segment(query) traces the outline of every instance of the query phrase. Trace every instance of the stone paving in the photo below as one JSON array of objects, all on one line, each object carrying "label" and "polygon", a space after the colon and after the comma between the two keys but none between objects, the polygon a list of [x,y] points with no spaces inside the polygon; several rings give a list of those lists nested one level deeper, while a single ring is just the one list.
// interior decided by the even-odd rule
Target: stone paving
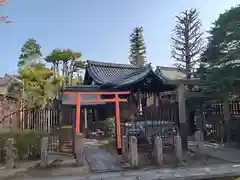
[{"label": "stone paving", "polygon": [[189,141],[189,149],[195,152],[199,152],[202,154],[207,155],[212,157],[217,158],[233,163],[240,163],[240,149],[226,147],[223,145],[215,144],[206,142],[202,142],[203,144],[197,148],[197,143],[194,141]]},{"label": "stone paving", "polygon": [[[97,141],[92,141],[92,143],[88,140],[85,144],[84,152],[85,158],[89,165],[92,172],[106,172],[121,171],[122,169],[121,164],[117,161],[116,157],[111,154],[107,152],[103,148],[99,147],[99,144],[97,144]],[[85,141],[87,141],[86,139]]]},{"label": "stone paving", "polygon": [[[24,178],[24,180],[164,180],[162,179],[169,180],[197,180],[213,178],[217,178],[235,176],[240,176],[240,164],[224,164],[220,165],[217,165],[209,166],[194,168],[184,168],[168,169],[162,168],[164,169],[158,169],[147,171],[138,171],[120,172],[104,173],[100,173],[90,174],[85,176],[65,177],[59,177],[37,178]],[[20,179],[18,178],[18,180],[22,180]]]},{"label": "stone paving", "polygon": [[[91,170],[91,174],[87,174],[80,171],[79,167],[60,168],[56,168],[56,172],[50,171],[48,173],[44,170],[44,176],[34,176],[34,173],[29,175],[23,171],[22,176],[16,176],[15,180],[82,180],[154,180],[169,179],[167,180],[190,179],[192,180],[197,179],[202,179],[217,178],[229,176],[240,176],[240,153],[237,149],[231,148],[227,148],[222,146],[214,145],[205,142],[201,149],[201,153],[217,158],[220,158],[226,161],[231,162],[231,164],[220,164],[200,166],[195,167],[195,166],[175,168],[161,168],[149,170],[122,171],[121,165],[117,163],[117,158],[104,150],[101,146],[100,142],[95,140],[85,140],[85,146],[84,151],[87,162],[90,166]],[[189,142],[189,147],[193,152],[198,150],[195,142]],[[74,161],[68,157],[64,157],[64,163],[67,159],[67,161]],[[58,156],[54,155],[55,160]],[[14,178],[9,177],[11,180],[14,180]],[[4,180],[7,180],[6,175]],[[39,172],[42,174],[43,171]]]}]

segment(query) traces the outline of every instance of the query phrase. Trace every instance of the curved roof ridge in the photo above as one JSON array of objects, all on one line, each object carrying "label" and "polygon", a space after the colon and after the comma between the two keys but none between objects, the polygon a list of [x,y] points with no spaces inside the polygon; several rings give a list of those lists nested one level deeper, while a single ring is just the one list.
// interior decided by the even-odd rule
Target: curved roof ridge
[{"label": "curved roof ridge", "polygon": [[112,81],[114,85],[115,84],[116,85],[123,82],[125,80],[132,77],[142,73],[148,69],[150,70],[152,69],[151,64],[151,63],[144,66],[138,68],[140,69],[137,69],[134,71],[128,74],[123,74],[117,77]]},{"label": "curved roof ridge", "polygon": [[156,71],[157,69],[162,70],[169,70],[178,71],[182,73],[186,73],[184,71],[179,69],[180,68],[166,66],[156,66]]},{"label": "curved roof ridge", "polygon": [[94,66],[108,67],[117,68],[125,68],[130,69],[128,68],[135,69],[140,69],[140,68],[130,64],[125,64],[115,63],[103,62],[99,61],[87,60],[87,64],[91,66],[91,65]]},{"label": "curved roof ridge", "polygon": [[131,73],[124,77],[126,78],[123,79],[126,79],[138,74],[148,69],[150,70],[151,68],[152,70],[151,63],[150,63],[146,65],[141,67],[137,70]]}]

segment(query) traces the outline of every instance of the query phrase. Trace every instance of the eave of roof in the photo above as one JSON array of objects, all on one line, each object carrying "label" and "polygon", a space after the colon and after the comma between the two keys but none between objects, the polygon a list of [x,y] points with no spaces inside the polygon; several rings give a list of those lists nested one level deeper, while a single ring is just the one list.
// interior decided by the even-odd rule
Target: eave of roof
[{"label": "eave of roof", "polygon": [[118,91],[117,89],[113,88],[104,88],[98,85],[78,85],[74,86],[68,86],[64,88],[64,92],[114,92]]}]

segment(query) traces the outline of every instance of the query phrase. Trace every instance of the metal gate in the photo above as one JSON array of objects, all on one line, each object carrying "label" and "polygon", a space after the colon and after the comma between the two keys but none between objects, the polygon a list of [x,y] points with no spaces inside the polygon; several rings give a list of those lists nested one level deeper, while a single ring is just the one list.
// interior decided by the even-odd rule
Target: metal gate
[{"label": "metal gate", "polygon": [[226,142],[227,140],[228,132],[229,130],[229,140],[236,142],[240,142],[239,137],[240,139],[240,102],[239,100],[235,100],[233,101],[229,101],[229,106],[231,118],[227,121],[224,121],[224,117],[223,104],[221,101],[209,101],[205,103],[202,105],[201,112],[201,120],[203,124],[204,140],[209,141]]}]

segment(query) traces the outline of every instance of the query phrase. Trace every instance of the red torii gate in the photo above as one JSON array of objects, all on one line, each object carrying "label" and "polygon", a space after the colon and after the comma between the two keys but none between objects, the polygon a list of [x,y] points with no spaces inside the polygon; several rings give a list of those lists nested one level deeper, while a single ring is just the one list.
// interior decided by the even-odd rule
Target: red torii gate
[{"label": "red torii gate", "polygon": [[[63,93],[66,95],[75,95],[76,97],[67,101],[76,102],[76,133],[79,133],[80,131],[80,117],[81,103],[95,103],[110,102],[114,102],[115,104],[115,115],[116,119],[115,124],[116,122],[117,138],[117,148],[118,152],[121,152],[121,136],[120,117],[120,111],[119,102],[127,102],[127,99],[125,98],[120,98],[119,95],[126,95],[130,94],[130,91],[114,92],[73,92],[67,91]],[[81,98],[81,95],[97,95],[97,98],[95,99],[85,99]],[[114,97],[109,99],[101,99],[100,96],[102,95],[114,95]]]}]

